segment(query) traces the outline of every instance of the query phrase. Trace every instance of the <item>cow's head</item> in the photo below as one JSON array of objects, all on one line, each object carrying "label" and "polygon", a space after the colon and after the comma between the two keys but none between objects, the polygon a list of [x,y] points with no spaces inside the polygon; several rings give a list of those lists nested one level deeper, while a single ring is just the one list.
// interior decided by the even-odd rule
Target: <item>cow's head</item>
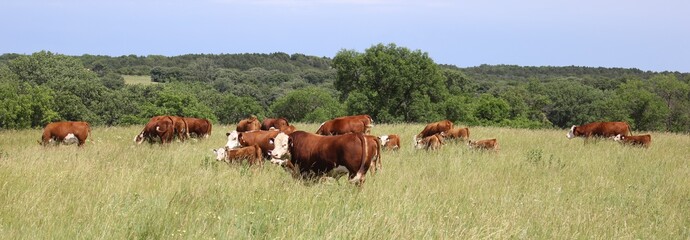
[{"label": "cow's head", "polygon": [[135,143],[140,144],[144,141],[145,137],[144,136],[144,131],[143,131],[135,137],[134,140]]},{"label": "cow's head", "polygon": [[383,135],[378,137],[382,144],[385,145],[389,140],[389,139],[388,135]]},{"label": "cow's head", "polygon": [[281,132],[274,138],[270,138],[269,141],[270,144],[274,145],[274,149],[268,152],[272,158],[270,162],[282,165],[286,162],[286,160],[289,156],[289,149],[292,145],[292,141],[287,134]]},{"label": "cow's head", "polygon": [[232,148],[236,148],[241,146],[239,140],[239,132],[235,131],[230,132],[226,133],[227,139],[228,140],[225,146],[225,148],[232,149]]},{"label": "cow's head", "polygon": [[623,134],[618,134],[612,138],[614,139],[612,140],[616,141],[620,141],[625,139],[625,136],[621,135]]},{"label": "cow's head", "polygon": [[221,148],[211,150],[213,151],[213,152],[216,156],[216,160],[219,161],[225,161],[227,155],[225,146]]},{"label": "cow's head", "polygon": [[576,137],[575,132],[575,131],[577,127],[576,125],[573,125],[570,130],[567,134],[568,135],[566,135],[568,139],[572,139],[572,138]]},{"label": "cow's head", "polygon": [[63,144],[74,144],[79,142],[78,138],[72,133],[68,133],[63,140]]}]

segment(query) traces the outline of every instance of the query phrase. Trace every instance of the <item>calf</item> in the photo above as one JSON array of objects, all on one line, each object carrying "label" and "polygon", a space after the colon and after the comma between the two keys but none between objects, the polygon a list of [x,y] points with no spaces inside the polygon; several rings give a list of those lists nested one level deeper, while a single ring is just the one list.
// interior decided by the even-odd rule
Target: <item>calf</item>
[{"label": "calf", "polygon": [[236,130],[238,132],[243,132],[261,130],[261,124],[256,116],[252,115],[250,118],[244,119],[240,121],[237,125]]},{"label": "calf", "polygon": [[492,150],[496,151],[499,150],[499,145],[496,138],[492,139],[487,139],[483,140],[475,141],[468,140],[468,145],[470,149],[475,149]]},{"label": "calf", "polygon": [[427,124],[423,130],[413,138],[414,142],[418,142],[421,139],[437,134],[447,131],[453,128],[453,123],[449,120],[444,120],[440,121]]},{"label": "calf", "polygon": [[261,148],[257,145],[252,145],[254,146],[250,146],[233,149],[221,148],[212,150],[216,156],[216,160],[225,162],[230,163],[240,163],[245,159],[251,165],[263,165],[262,152]]},{"label": "calf", "polygon": [[262,150],[264,157],[269,157],[270,153],[269,152],[275,147],[269,141],[270,138],[273,138],[280,133],[280,131],[274,130],[265,131],[261,130],[256,131],[242,132],[234,131],[226,133],[227,137],[227,142],[225,147],[230,149],[234,148],[250,146],[254,145],[258,145]]},{"label": "calf", "polygon": [[417,140],[415,147],[418,149],[432,150],[436,150],[440,148],[444,143],[443,142],[443,137],[439,134],[433,134],[435,135],[428,136],[424,138]]},{"label": "calf", "polygon": [[383,145],[383,149],[388,150],[398,150],[400,147],[400,138],[397,134],[393,134],[391,135],[386,135],[380,136],[378,137]]},{"label": "calf", "polygon": [[444,138],[449,139],[453,139],[468,140],[470,135],[469,130],[469,128],[455,128],[448,130],[441,133]]},{"label": "calf", "polygon": [[41,140],[39,143],[45,146],[46,145],[53,142],[62,142],[67,144],[72,143],[76,140],[78,142],[77,146],[83,146],[87,138],[90,134],[91,129],[89,123],[85,122],[77,122],[66,121],[62,122],[55,122],[47,124],[44,129]]},{"label": "calf", "polygon": [[614,137],[614,141],[621,142],[619,143],[634,145],[643,147],[648,148],[651,142],[651,135],[648,134],[644,135],[631,136],[627,136],[620,134],[619,134]]}]

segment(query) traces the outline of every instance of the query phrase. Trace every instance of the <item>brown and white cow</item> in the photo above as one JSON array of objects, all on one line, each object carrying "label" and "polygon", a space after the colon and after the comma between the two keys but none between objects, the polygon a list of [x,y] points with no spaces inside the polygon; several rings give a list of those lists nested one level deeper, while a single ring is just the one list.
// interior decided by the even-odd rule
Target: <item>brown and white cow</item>
[{"label": "brown and white cow", "polygon": [[495,139],[487,139],[476,141],[468,140],[468,145],[470,149],[475,149],[492,150],[496,151],[499,150],[499,145],[497,139],[493,138]]},{"label": "brown and white cow", "polygon": [[53,142],[61,142],[67,144],[73,143],[76,141],[78,146],[83,146],[87,138],[90,134],[91,129],[88,122],[76,121],[64,121],[60,122],[54,122],[47,124],[44,128],[41,139],[42,140],[38,142],[44,146]]},{"label": "brown and white cow", "polygon": [[466,127],[464,128],[455,128],[442,132],[441,135],[445,138],[450,140],[457,139],[464,141],[464,140],[468,140],[470,135],[469,130],[470,129]]},{"label": "brown and white cow", "polygon": [[[278,129],[280,131],[286,133],[284,134],[289,134],[296,131],[297,130],[295,126],[294,125],[290,125],[288,126],[284,126]],[[269,130],[271,130],[270,128]]]},{"label": "brown and white cow", "polygon": [[427,124],[423,130],[413,138],[413,142],[416,143],[421,139],[437,134],[447,131],[453,128],[453,124],[454,123],[449,120],[444,120],[440,121]]},{"label": "brown and white cow", "polygon": [[270,130],[271,128],[280,129],[290,126],[287,119],[283,118],[264,118],[261,124],[261,126],[260,130]]},{"label": "brown and white cow", "polygon": [[573,125],[570,130],[566,135],[569,140],[576,137],[583,137],[586,139],[593,137],[601,137],[608,138],[613,137],[619,134],[626,135],[630,135],[630,129],[629,125],[625,122],[594,122],[579,126]]},{"label": "brown and white cow", "polygon": [[421,139],[417,140],[415,147],[418,149],[432,150],[436,150],[440,148],[444,143],[443,140],[444,140],[440,133],[439,134],[435,134],[430,136],[425,137]]},{"label": "brown and white cow", "polygon": [[364,122],[369,122],[370,118],[364,117],[369,115],[359,115],[355,116],[348,116],[336,118],[327,121],[321,124],[319,128],[316,132],[316,134],[323,135],[337,135],[349,133],[366,133],[370,127],[371,124],[368,125]]},{"label": "brown and white cow", "polygon": [[188,129],[188,125],[185,119],[186,118],[175,116],[168,115],[165,115],[161,116],[155,116],[151,118],[149,122],[154,122],[164,118],[169,118],[173,123],[175,134],[173,135],[177,136],[180,141],[183,141],[189,137]]},{"label": "brown and white cow", "polygon": [[398,150],[400,147],[400,139],[399,135],[395,134],[390,134],[392,135],[383,135],[378,137],[383,145],[382,148],[386,150]]},{"label": "brown and white cow", "polygon": [[644,135],[631,136],[627,136],[620,134],[618,134],[613,138],[614,140],[623,144],[627,144],[639,146],[643,147],[648,148],[651,143],[651,135],[648,134]]},{"label": "brown and white cow", "polygon": [[141,144],[144,140],[148,140],[149,143],[152,143],[158,139],[160,139],[161,143],[163,144],[172,142],[174,137],[175,131],[173,121],[169,118],[158,118],[157,120],[153,120],[148,122],[145,126],[143,130],[134,138],[134,143]]},{"label": "brown and white cow", "polygon": [[188,126],[188,132],[190,136],[190,137],[194,136],[198,138],[207,138],[211,135],[212,129],[212,123],[207,119],[203,118],[199,118],[185,117],[184,119],[186,122]]},{"label": "brown and white cow", "polygon": [[358,133],[353,133],[334,136],[323,136],[302,131],[297,131],[289,135],[280,132],[271,142],[275,145],[275,149],[271,152],[272,162],[277,163],[283,166],[292,173],[293,177],[300,178],[312,178],[326,175],[333,171],[347,171],[349,177],[349,181],[358,184],[362,184],[365,180],[365,176],[370,167],[373,155],[368,152],[368,142],[364,134]]},{"label": "brown and white cow", "polygon": [[250,117],[242,120],[237,124],[236,131],[241,132],[252,131],[261,130],[261,123],[256,116],[253,115]]},{"label": "brown and white cow", "polygon": [[262,165],[263,163],[262,152],[261,148],[257,145],[250,146],[232,149],[224,148],[226,147],[212,150],[216,156],[216,160],[221,161],[228,163],[242,163],[243,160],[247,160],[249,165]]},{"label": "brown and white cow", "polygon": [[262,149],[263,156],[267,158],[270,156],[269,153],[274,148],[273,144],[269,143],[269,139],[276,137],[281,131],[275,130],[269,130],[267,131],[259,130],[256,131],[242,132],[234,131],[226,133],[227,138],[228,140],[225,147],[229,149],[257,145]]},{"label": "brown and white cow", "polygon": [[367,140],[367,147],[368,147],[367,151],[368,155],[367,158],[372,160],[373,170],[375,173],[378,169],[382,168],[381,153],[382,143],[380,139],[378,137],[370,135],[365,135],[365,136]]}]

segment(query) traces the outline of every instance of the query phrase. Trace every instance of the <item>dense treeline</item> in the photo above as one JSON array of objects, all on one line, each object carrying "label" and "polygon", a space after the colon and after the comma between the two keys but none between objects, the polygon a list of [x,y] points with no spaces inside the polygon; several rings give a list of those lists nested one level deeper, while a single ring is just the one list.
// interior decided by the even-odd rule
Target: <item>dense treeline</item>
[{"label": "dense treeline", "polygon": [[[339,115],[368,113],[378,122],[425,122],[448,119],[460,124],[505,126],[525,128],[562,128],[597,120],[627,120],[635,130],[690,132],[690,74],[674,72],[652,72],[635,69],[576,67],[525,67],[509,65],[484,65],[466,68],[437,64],[426,53],[390,44],[378,44],[362,52],[342,50],[332,58],[280,53],[264,54],[192,54],[172,57],[131,55],[118,57],[87,55],[69,56],[43,51],[29,55],[5,54],[0,56],[0,129],[43,127],[47,122],[59,120],[84,120],[96,125],[119,125],[142,124],[152,116],[164,114],[208,118],[217,123],[234,123],[251,114],[261,116],[282,116],[298,122],[320,122]],[[148,75],[155,84],[145,85],[126,84],[123,75]]]}]

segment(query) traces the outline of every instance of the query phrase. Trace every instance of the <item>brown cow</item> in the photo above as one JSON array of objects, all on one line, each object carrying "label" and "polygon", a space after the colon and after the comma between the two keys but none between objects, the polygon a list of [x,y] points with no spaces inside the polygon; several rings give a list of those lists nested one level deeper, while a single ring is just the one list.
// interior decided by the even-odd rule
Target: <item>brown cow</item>
[{"label": "brown cow", "polygon": [[79,147],[83,146],[87,138],[90,134],[91,129],[88,122],[66,121],[62,122],[54,122],[47,124],[44,128],[41,140],[39,143],[45,146],[49,143],[55,142],[72,143],[77,140]]},{"label": "brown cow", "polygon": [[391,134],[393,135],[383,135],[378,137],[382,143],[383,144],[383,148],[387,150],[398,150],[400,147],[400,139],[399,135],[395,134]]},{"label": "brown cow", "polygon": [[368,151],[368,142],[363,134],[359,133],[355,133],[332,136],[323,136],[302,131],[297,131],[289,135],[280,133],[270,141],[275,144],[275,149],[271,152],[272,162],[277,163],[283,166],[292,173],[293,177],[300,178],[309,178],[326,175],[333,171],[347,171],[349,177],[349,181],[361,185],[365,180],[365,176],[371,164],[372,156]]},{"label": "brown cow", "polygon": [[261,124],[256,116],[253,115],[250,117],[242,120],[237,124],[236,131],[241,132],[252,131],[261,130]]},{"label": "brown cow", "polygon": [[382,144],[380,139],[378,137],[370,135],[365,135],[365,136],[367,140],[367,145],[368,147],[367,152],[368,154],[367,159],[372,159],[373,171],[374,172],[375,172],[380,168],[382,168],[381,153]]},{"label": "brown cow", "polygon": [[436,150],[440,148],[444,143],[443,140],[444,140],[441,134],[433,134],[435,135],[428,136],[424,138],[417,140],[415,147],[418,149],[432,150]]},{"label": "brown cow", "polygon": [[265,118],[262,122],[260,130],[270,130],[270,128],[281,129],[290,126],[287,119],[283,118]]},{"label": "brown cow", "polygon": [[468,144],[469,148],[474,149],[494,150],[495,151],[499,150],[499,145],[496,138],[493,139],[488,139],[476,141],[468,140]]},{"label": "brown cow", "polygon": [[188,125],[186,121],[183,117],[166,115],[162,116],[155,116],[151,118],[149,122],[154,122],[164,118],[168,118],[173,122],[175,134],[173,135],[177,136],[180,141],[183,141],[189,137],[188,129]]},{"label": "brown cow", "polygon": [[249,165],[263,165],[262,152],[261,148],[257,145],[250,146],[232,149],[222,148],[212,150],[216,155],[216,160],[225,162],[230,163],[240,163],[244,160],[248,161]]},{"label": "brown cow", "polygon": [[158,138],[160,139],[162,144],[169,143],[173,141],[175,131],[173,121],[169,118],[160,118],[157,120],[149,121],[145,126],[141,133],[136,136],[134,140],[136,144],[141,144],[144,140],[148,140],[149,143],[153,143]]},{"label": "brown cow", "polygon": [[373,126],[374,123],[373,120],[370,115],[362,114],[364,115],[358,115],[350,116],[338,117],[340,118],[344,118],[357,119],[362,122],[365,128],[365,132],[364,133],[368,134]]},{"label": "brown cow", "polygon": [[447,131],[453,128],[453,123],[449,120],[444,120],[440,121],[427,124],[423,130],[418,134],[414,137],[413,142],[417,142],[421,139],[437,134]]},{"label": "brown cow", "polygon": [[625,122],[594,122],[579,126],[573,125],[570,130],[566,135],[569,140],[576,137],[584,137],[586,140],[592,137],[602,137],[606,138],[613,137],[619,134],[626,135],[630,135],[630,130],[629,125]]},{"label": "brown cow", "polygon": [[269,152],[273,149],[273,145],[269,143],[269,139],[275,137],[281,131],[273,130],[266,131],[260,130],[255,131],[243,132],[234,131],[226,134],[228,141],[225,147],[229,149],[254,145],[259,145],[263,152],[265,158],[269,158]]},{"label": "brown cow", "polygon": [[454,128],[449,130],[448,130],[441,133],[441,135],[445,138],[450,140],[451,139],[468,140],[470,135],[469,130],[469,128]]},{"label": "brown cow", "polygon": [[190,138],[191,137],[193,133],[195,137],[200,138],[207,138],[211,135],[212,129],[212,124],[208,119],[202,118],[196,118],[186,117],[184,118],[188,126],[188,133],[190,134]]},{"label": "brown cow", "polygon": [[365,133],[368,129],[363,120],[362,115],[352,116],[341,117],[329,120],[321,124],[319,128],[316,132],[316,134],[323,135],[337,135],[349,133]]},{"label": "brown cow", "polygon": [[631,136],[627,136],[620,134],[619,134],[614,137],[614,141],[621,142],[619,143],[626,144],[635,145],[643,147],[648,148],[651,143],[651,135],[648,134],[644,135]]},{"label": "brown cow", "polygon": [[286,133],[284,134],[289,134],[296,131],[296,127],[294,125],[290,125],[288,126],[284,126],[281,128],[279,128],[280,131]]}]

